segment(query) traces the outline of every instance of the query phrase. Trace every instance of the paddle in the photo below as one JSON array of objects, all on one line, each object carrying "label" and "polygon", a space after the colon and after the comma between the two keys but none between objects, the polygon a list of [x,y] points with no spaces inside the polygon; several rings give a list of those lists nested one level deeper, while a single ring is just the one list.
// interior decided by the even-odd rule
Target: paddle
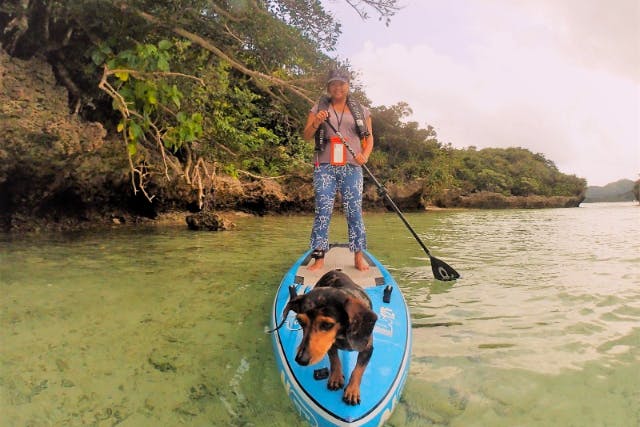
[{"label": "paddle", "polygon": [[[362,167],[368,174],[378,188],[380,193],[384,196],[397,214],[427,255],[429,256],[432,270],[435,278],[442,281],[448,281],[457,279],[461,276],[456,270],[443,261],[433,256],[417,234],[408,222],[400,210],[389,195],[386,189],[376,178],[367,166],[363,163]],[[329,120],[325,121],[345,145],[347,149],[354,158],[357,156],[341,133],[331,124]]]}]

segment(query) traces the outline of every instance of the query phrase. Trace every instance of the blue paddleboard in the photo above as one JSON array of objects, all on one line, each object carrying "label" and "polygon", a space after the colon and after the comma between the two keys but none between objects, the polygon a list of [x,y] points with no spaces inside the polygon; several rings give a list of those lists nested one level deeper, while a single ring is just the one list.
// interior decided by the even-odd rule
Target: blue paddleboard
[{"label": "blue paddleboard", "polygon": [[[409,370],[411,350],[411,323],[408,308],[400,289],[385,267],[369,253],[365,251],[365,257],[371,269],[363,272],[353,268],[353,255],[345,244],[333,244],[326,253],[324,269],[311,272],[305,268],[312,262],[309,251],[296,261],[285,275],[277,291],[271,316],[272,329],[281,322],[284,309],[290,297],[290,286],[299,294],[309,292],[325,272],[339,268],[364,289],[372,301],[373,309],[378,317],[373,333],[373,353],[363,376],[361,386],[361,404],[349,405],[342,401],[343,390],[329,390],[324,375],[329,368],[328,356],[315,365],[301,366],[295,360],[296,350],[302,339],[302,330],[295,317],[296,313],[290,311],[283,326],[272,334],[272,339],[276,362],[286,392],[298,414],[312,426],[382,426],[389,417],[397,404]],[[339,350],[346,384],[356,363],[358,351]]]}]

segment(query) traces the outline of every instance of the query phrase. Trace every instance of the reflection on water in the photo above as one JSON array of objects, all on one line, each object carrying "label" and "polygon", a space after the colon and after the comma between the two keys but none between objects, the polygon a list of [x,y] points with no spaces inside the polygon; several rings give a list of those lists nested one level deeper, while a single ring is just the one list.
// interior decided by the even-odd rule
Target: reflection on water
[{"label": "reflection on water", "polygon": [[[1,340],[0,369],[0,417],[3,425],[145,425],[303,426],[287,400],[276,371],[269,337],[263,333],[276,288],[283,273],[307,246],[311,217],[240,218],[236,232],[194,233],[175,228],[38,236],[16,240],[5,236],[0,243]],[[627,204],[594,204],[575,209],[551,210],[453,211],[406,215],[433,254],[451,265],[464,276],[454,284],[434,281],[426,256],[394,214],[367,214],[370,250],[391,269],[411,306],[414,328],[412,367],[402,401],[388,425],[397,426],[447,425],[452,426],[640,426],[640,241],[640,208]],[[332,226],[333,241],[347,235],[344,220],[337,215]]]}]

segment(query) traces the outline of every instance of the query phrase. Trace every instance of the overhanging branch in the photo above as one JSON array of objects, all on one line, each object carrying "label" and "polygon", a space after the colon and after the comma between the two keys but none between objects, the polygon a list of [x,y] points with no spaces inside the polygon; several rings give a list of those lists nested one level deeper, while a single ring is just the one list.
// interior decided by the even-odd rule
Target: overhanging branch
[{"label": "overhanging branch", "polygon": [[148,13],[133,7],[123,2],[117,2],[116,6],[124,12],[129,11],[136,14],[148,22],[159,27],[169,28],[174,33],[191,41],[201,47],[211,52],[219,58],[227,62],[235,69],[248,76],[260,81],[265,81],[273,85],[285,88],[311,103],[314,102],[304,89],[291,84],[287,81],[276,77],[253,70],[235,60],[213,44],[208,40],[183,28],[168,25],[156,17]]}]

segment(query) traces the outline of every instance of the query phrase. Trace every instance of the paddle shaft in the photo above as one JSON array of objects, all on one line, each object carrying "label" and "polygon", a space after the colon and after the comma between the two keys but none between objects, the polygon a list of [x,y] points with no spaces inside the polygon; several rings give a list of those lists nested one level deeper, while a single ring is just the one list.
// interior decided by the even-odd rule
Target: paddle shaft
[{"label": "paddle shaft", "polygon": [[[429,257],[433,258],[429,250],[409,223],[395,203],[389,195],[386,189],[377,179],[365,164],[360,165],[367,173],[381,192],[405,225],[422,248]],[[352,148],[340,132],[327,120],[326,122],[341,140],[355,160],[356,154]]]},{"label": "paddle shaft", "polygon": [[[367,172],[378,188],[381,193],[383,193],[386,199],[390,204],[418,243],[429,257],[433,274],[435,278],[445,281],[454,280],[459,278],[460,274],[454,269],[446,263],[433,256],[417,234],[413,229],[395,203],[388,194],[386,188],[377,180],[373,174],[365,164],[361,164],[362,168]],[[327,119],[326,122],[339,138],[353,157],[355,159],[356,155],[353,149],[339,131]]]},{"label": "paddle shaft", "polygon": [[[373,181],[380,191],[384,196],[393,209],[398,215],[407,228],[425,252],[429,257],[432,257],[429,250],[414,230],[398,207],[389,195],[385,187],[380,183],[367,166],[363,163],[362,167]],[[355,159],[355,154],[352,148],[343,140],[348,150]],[[341,138],[343,137],[339,135]]]}]

